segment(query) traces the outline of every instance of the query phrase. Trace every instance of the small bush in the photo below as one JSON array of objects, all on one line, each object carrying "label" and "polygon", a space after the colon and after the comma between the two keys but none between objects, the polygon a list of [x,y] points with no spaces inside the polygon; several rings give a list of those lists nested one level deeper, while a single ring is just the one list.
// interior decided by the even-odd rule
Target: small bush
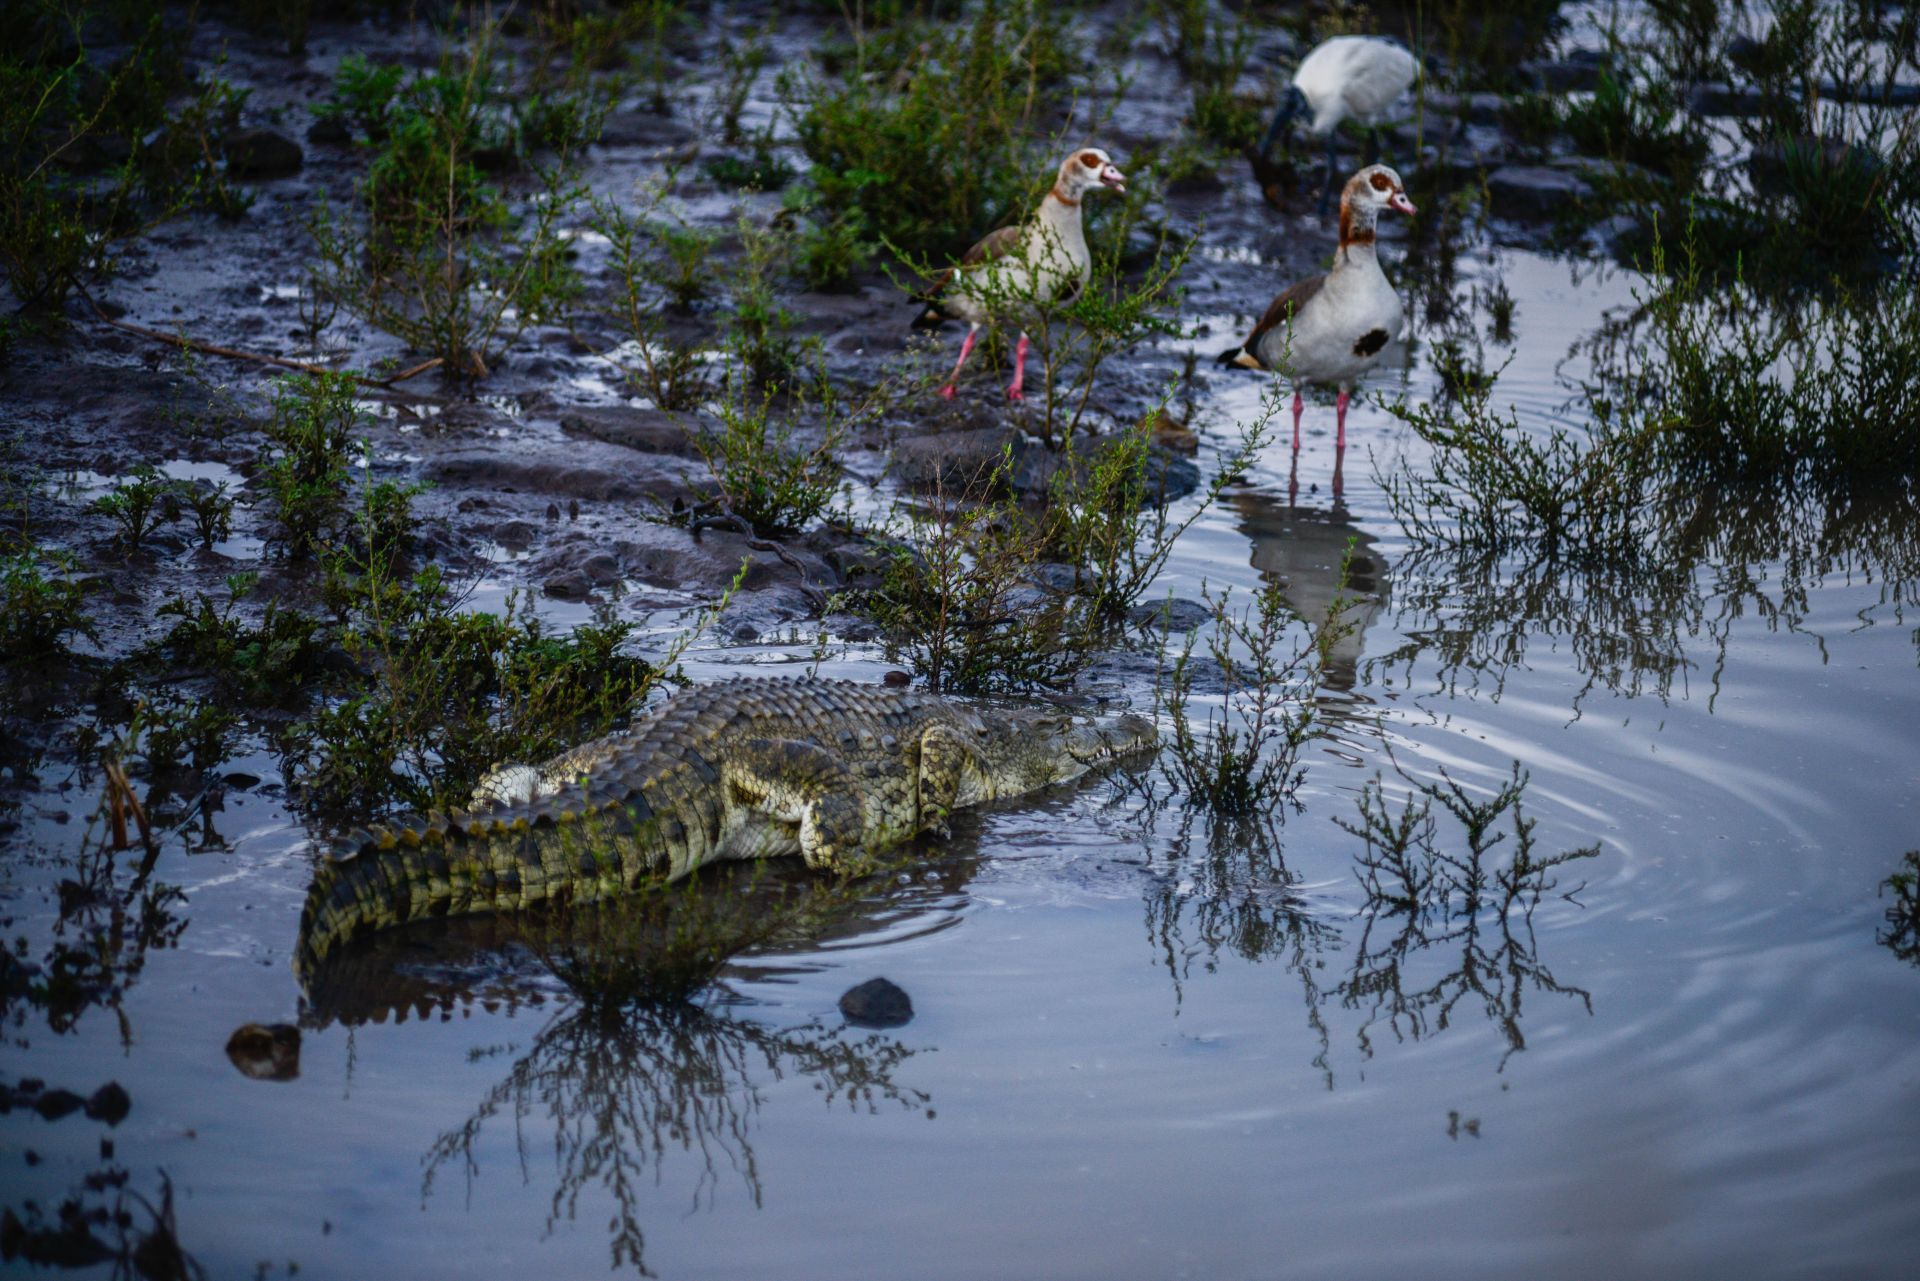
[{"label": "small bush", "polygon": [[83,587],[73,579],[74,561],[62,553],[45,553],[31,547],[13,554],[0,556],[0,661],[13,662],[49,657],[62,653],[65,637],[77,634],[97,642],[98,634],[92,621],[83,610]]},{"label": "small bush", "polygon": [[979,693],[1059,686],[1085,661],[1062,650],[1065,611],[1060,599],[1032,584],[1044,543],[1030,518],[1017,504],[997,495],[1013,465],[1008,454],[990,474],[978,477],[957,496],[938,485],[926,502],[908,506],[900,540],[891,548],[879,584],[863,604],[882,629],[883,646],[890,659],[907,661],[935,692]]},{"label": "small bush", "polygon": [[360,816],[406,807],[417,810],[465,805],[477,781],[499,763],[543,761],[567,747],[608,732],[674,672],[677,655],[698,635],[698,627],[681,634],[655,662],[628,653],[631,625],[621,622],[594,623],[556,635],[510,595],[504,615],[461,612],[459,593],[432,564],[409,574],[400,570],[373,529],[379,518],[370,490],[356,518],[358,530],[327,550],[328,590],[343,618],[336,639],[354,667],[323,691],[324,702],[282,736],[288,773],[310,805]]},{"label": "small bush", "polygon": [[[561,228],[584,194],[574,175],[575,152],[597,134],[603,107],[588,99],[512,94],[495,53],[493,27],[480,27],[464,48],[445,52],[436,71],[416,75],[350,58],[341,65],[331,109],[362,132],[373,154],[358,190],[358,214],[341,216],[322,204],[309,222],[321,260],[315,277],[331,298],[369,322],[439,360],[450,375],[485,376],[490,361],[528,325],[564,317],[579,289]],[[487,173],[523,165],[532,172],[532,189],[517,207]]]},{"label": "small bush", "polygon": [[[1267,583],[1255,595],[1251,608],[1235,611],[1230,591],[1215,596],[1201,589],[1214,617],[1204,647],[1223,685],[1220,709],[1209,708],[1202,723],[1193,704],[1199,631],[1189,632],[1176,659],[1156,686],[1156,701],[1172,722],[1173,738],[1165,769],[1175,788],[1210,814],[1228,818],[1281,814],[1305,776],[1298,752],[1317,732],[1313,697],[1333,647],[1354,625],[1344,617],[1352,602],[1344,594],[1351,557],[1350,547],[1325,617],[1301,621],[1285,599],[1282,585]],[[1302,621],[1309,629],[1290,653],[1283,651],[1284,638]]]},{"label": "small bush", "polygon": [[203,207],[231,217],[245,209],[248,198],[229,184],[217,157],[219,136],[235,123],[246,95],[216,76],[194,77],[182,55],[186,33],[172,17],[142,8],[89,12],[90,21],[76,23],[63,5],[34,0],[9,13],[7,52],[0,54],[0,259],[17,304],[53,316],[75,285],[112,272],[114,245],[184,210]]},{"label": "small bush", "polygon": [[153,465],[141,464],[131,469],[130,478],[117,484],[110,492],[94,500],[89,510],[113,519],[122,549],[129,555],[137,552],[144,539],[160,526],[178,519],[181,513],[182,484],[164,476]]},{"label": "small bush", "polygon": [[149,645],[143,655],[150,660],[164,660],[210,675],[219,697],[250,707],[282,705],[303,693],[317,677],[326,637],[320,621],[268,600],[259,622],[250,624],[236,614],[237,607],[254,589],[258,576],[240,573],[227,578],[228,600],[222,608],[204,593],[174,595],[157,609],[158,618],[176,620],[163,637]]},{"label": "small bush", "polygon": [[275,505],[275,518],[288,553],[297,558],[307,557],[333,536],[344,515],[349,451],[362,423],[353,378],[342,374],[306,374],[282,379],[276,384],[271,410],[263,431],[269,442],[262,476]]},{"label": "small bush", "polygon": [[1072,19],[1065,11],[989,0],[960,28],[901,24],[885,42],[857,33],[854,57],[840,80],[790,74],[784,86],[794,106],[794,136],[811,165],[807,178],[833,214],[858,212],[863,229],[877,242],[945,262],[960,255],[985,231],[1027,211],[1045,188],[1027,145],[1040,124],[1035,107],[1046,99],[1042,90],[1074,69],[1078,61],[1069,36]]},{"label": "small bush", "polygon": [[795,532],[807,526],[829,507],[838,489],[841,471],[835,458],[840,426],[829,417],[824,433],[810,446],[795,445],[789,424],[774,419],[767,398],[752,402],[729,396],[718,405],[722,425],[718,430],[697,432],[693,440],[708,465],[718,490],[717,502],[729,514],[744,520],[761,536]]},{"label": "small bush", "polygon": [[[1599,856],[1600,846],[1592,845],[1540,858],[1533,853],[1537,821],[1525,817],[1521,801],[1528,778],[1516,762],[1510,779],[1488,799],[1477,799],[1443,771],[1441,782],[1419,784],[1398,813],[1389,808],[1378,776],[1365,785],[1358,800],[1358,822],[1335,818],[1336,823],[1365,842],[1365,851],[1356,856],[1356,871],[1370,906],[1427,920],[1471,920],[1486,910],[1503,919],[1516,912],[1528,920],[1539,903],[1551,894],[1571,901],[1584,884],[1563,890],[1555,870],[1577,861]],[[1468,847],[1463,854],[1446,850],[1436,842],[1435,805],[1463,827]],[[1505,861],[1492,855],[1511,836]],[[1511,831],[1494,830],[1504,816],[1511,818]]]},{"label": "small bush", "polygon": [[1886,927],[1878,934],[1878,942],[1904,960],[1920,965],[1920,850],[1907,852],[1903,857],[1903,867],[1881,882],[1879,894],[1891,893],[1892,900],[1885,912]]}]

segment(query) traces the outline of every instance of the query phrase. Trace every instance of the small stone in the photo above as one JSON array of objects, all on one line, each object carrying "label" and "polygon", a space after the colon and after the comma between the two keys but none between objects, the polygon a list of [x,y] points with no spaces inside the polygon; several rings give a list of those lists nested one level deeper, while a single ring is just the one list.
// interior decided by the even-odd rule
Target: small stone
[{"label": "small stone", "polygon": [[548,577],[541,586],[545,595],[558,599],[569,600],[584,600],[592,594],[593,581],[582,570],[574,569],[556,573]]},{"label": "small stone", "polygon": [[127,1091],[116,1082],[110,1082],[100,1087],[86,1102],[85,1109],[87,1117],[116,1127],[130,1112],[131,1102]]},{"label": "small stone", "polygon": [[226,785],[238,791],[245,791],[257,786],[261,781],[260,777],[243,771],[233,771],[225,775],[223,780]]},{"label": "small stone", "polygon": [[911,677],[909,673],[899,670],[890,670],[881,676],[881,682],[883,686],[891,688],[907,688],[911,683]]},{"label": "small stone", "polygon": [[303,165],[304,153],[296,142],[272,130],[261,128],[242,128],[229,133],[224,140],[229,175],[242,178],[270,178],[281,177],[297,172]]},{"label": "small stone", "polygon": [[250,1023],[241,1026],[231,1036],[226,1047],[227,1056],[237,1069],[250,1079],[268,1081],[289,1081],[298,1078],[301,1035],[298,1027],[283,1023],[268,1025]]},{"label": "small stone", "polygon": [[903,989],[884,978],[876,977],[850,989],[840,997],[839,1007],[844,1017],[852,1024],[872,1028],[891,1028],[904,1025],[913,1018],[913,1010],[909,996]]}]

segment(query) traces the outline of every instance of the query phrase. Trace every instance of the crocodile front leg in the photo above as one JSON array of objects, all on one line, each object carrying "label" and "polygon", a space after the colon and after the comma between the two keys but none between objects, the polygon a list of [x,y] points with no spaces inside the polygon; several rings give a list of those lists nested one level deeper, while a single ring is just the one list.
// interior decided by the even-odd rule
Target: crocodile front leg
[{"label": "crocodile front leg", "polygon": [[798,823],[802,857],[810,868],[825,870],[846,870],[861,852],[866,830],[864,807],[854,778],[842,759],[814,744],[794,739],[752,739],[738,743],[728,754],[721,777],[731,800],[786,823]]},{"label": "crocodile front leg", "polygon": [[951,835],[948,820],[958,800],[961,787],[969,767],[981,773],[978,750],[961,732],[949,726],[936,724],[928,728],[921,736],[918,769],[915,781],[917,801],[916,830],[931,832],[944,838]]}]

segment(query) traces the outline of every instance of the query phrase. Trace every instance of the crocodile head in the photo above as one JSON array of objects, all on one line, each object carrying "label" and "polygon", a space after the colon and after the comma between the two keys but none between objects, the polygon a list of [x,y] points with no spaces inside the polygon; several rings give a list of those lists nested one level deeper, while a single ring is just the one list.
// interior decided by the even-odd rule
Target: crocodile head
[{"label": "crocodile head", "polygon": [[1135,715],[1090,719],[1059,713],[1018,710],[978,709],[975,714],[981,776],[964,784],[962,803],[1019,796],[1050,785],[1073,780],[1099,764],[1152,749],[1158,742],[1158,732],[1150,721]]}]

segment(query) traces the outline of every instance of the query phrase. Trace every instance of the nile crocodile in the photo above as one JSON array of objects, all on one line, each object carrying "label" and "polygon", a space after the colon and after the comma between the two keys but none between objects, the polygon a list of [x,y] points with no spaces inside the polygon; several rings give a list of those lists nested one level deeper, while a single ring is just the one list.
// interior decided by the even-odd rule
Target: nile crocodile
[{"label": "nile crocodile", "polygon": [[923,832],[944,834],[949,811],[1075,779],[1097,762],[1140,751],[1157,739],[1152,724],[1134,715],[1093,722],[1057,712],[975,707],[923,692],[812,679],[742,679],[684,691],[653,708],[624,731],[584,744],[538,766],[496,769],[475,792],[473,808],[355,833],[341,853],[319,864],[303,910],[296,966],[306,970],[351,936],[429,916],[515,909],[542,902],[587,902],[615,895],[661,875],[670,880],[717,861],[800,854],[811,868],[841,869]]}]

